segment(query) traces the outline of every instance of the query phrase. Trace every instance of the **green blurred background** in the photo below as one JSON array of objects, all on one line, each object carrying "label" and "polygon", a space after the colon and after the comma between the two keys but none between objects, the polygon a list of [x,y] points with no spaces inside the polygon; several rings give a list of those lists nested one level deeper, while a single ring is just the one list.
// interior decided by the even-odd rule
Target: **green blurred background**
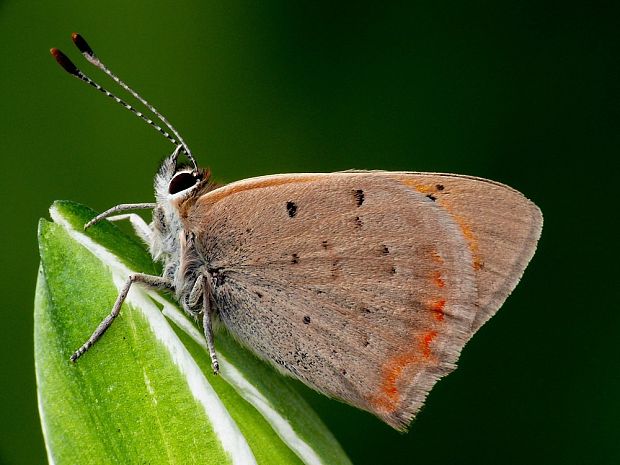
[{"label": "green blurred background", "polygon": [[49,46],[60,47],[105,85],[110,82],[88,68],[68,39],[72,31],[81,31],[105,63],[157,105],[181,132],[202,164],[210,167],[221,182],[270,173],[338,170],[352,168],[457,172],[492,178],[521,190],[540,206],[546,218],[539,249],[517,289],[501,310],[465,348],[457,371],[438,384],[408,435],[396,433],[369,415],[307,391],[308,397],[356,464],[604,464],[620,463],[620,361],[617,255],[617,161],[620,145],[620,56],[617,2],[494,1],[349,3],[272,1],[65,2],[0,2],[1,203],[3,296],[0,344],[2,382],[0,409],[0,462],[12,465],[46,462],[37,413],[33,359],[33,296],[38,260],[36,225],[54,199],[72,199],[101,210],[119,203],[152,200],[152,177],[160,159],[173,149],[169,143],[123,109],[63,72],[48,55]]}]

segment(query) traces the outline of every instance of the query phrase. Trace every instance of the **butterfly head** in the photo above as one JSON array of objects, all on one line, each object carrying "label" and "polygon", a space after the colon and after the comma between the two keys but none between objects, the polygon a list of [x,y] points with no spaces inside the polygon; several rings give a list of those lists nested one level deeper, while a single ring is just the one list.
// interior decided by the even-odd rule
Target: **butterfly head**
[{"label": "butterfly head", "polygon": [[195,168],[191,165],[179,163],[178,158],[183,149],[180,145],[172,154],[163,161],[157,174],[155,180],[155,192],[157,203],[161,204],[172,203],[178,203],[199,195],[209,188],[210,173],[207,169]]}]

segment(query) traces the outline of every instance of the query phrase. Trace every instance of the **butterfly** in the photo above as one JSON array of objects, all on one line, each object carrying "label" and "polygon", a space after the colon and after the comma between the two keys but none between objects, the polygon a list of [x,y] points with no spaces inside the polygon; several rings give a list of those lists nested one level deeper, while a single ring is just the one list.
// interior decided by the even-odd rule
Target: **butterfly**
[{"label": "butterfly", "polygon": [[[168,128],[164,129],[87,77],[60,50],[52,49],[52,55],[65,70],[103,92],[145,120],[175,144],[177,149],[163,162],[155,178],[155,202],[117,205],[87,223],[88,228],[100,220],[130,218],[139,236],[148,244],[153,258],[164,263],[162,276],[136,274],[129,276],[109,315],[70,359],[77,360],[102,336],[119,312],[132,283],[172,292],[185,311],[202,323],[215,374],[219,368],[214,344],[213,323],[218,319],[233,336],[260,357],[319,392],[368,411],[396,429],[404,430],[423,404],[434,383],[454,369],[461,350],[474,333],[498,310],[520,279],[534,252],[543,227],[541,210],[519,192],[500,183],[476,177],[451,174],[354,170],[334,173],[279,174],[248,179],[221,186],[212,182],[209,171],[199,168],[187,144],[160,113],[107,69],[80,35],[74,34],[72,39],[88,61],[104,71],[151,110]],[[153,209],[153,221],[147,225],[136,216],[117,213],[140,208]],[[190,165],[178,162],[183,155],[191,161]]]}]

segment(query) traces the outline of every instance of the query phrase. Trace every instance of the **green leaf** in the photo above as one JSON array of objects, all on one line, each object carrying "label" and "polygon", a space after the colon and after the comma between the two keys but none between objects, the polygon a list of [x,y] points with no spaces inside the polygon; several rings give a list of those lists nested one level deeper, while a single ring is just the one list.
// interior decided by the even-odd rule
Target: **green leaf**
[{"label": "green leaf", "polygon": [[71,202],[56,202],[50,210],[55,223],[40,220],[39,239],[41,260],[35,302],[35,356],[40,414],[50,463],[61,464],[113,463],[184,464],[351,464],[331,434],[286,378],[242,348],[224,330],[216,334],[216,346],[220,362],[221,376],[213,376],[202,333],[171,300],[139,286],[133,286],[118,318],[100,341],[74,365],[69,360],[71,353],[81,345],[110,310],[120,287],[131,272],[158,273],[159,267],[151,261],[144,246],[109,222],[104,222],[84,232],[82,225],[96,214],[92,210]]}]

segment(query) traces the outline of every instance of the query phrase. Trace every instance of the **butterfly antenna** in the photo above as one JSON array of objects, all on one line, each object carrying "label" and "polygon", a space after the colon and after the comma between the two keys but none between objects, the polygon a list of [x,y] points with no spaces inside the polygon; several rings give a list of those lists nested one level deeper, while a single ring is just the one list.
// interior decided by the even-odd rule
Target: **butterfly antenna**
[{"label": "butterfly antenna", "polygon": [[187,156],[193,163],[195,168],[197,168],[195,160],[188,146],[180,134],[156,108],[119,78],[103,64],[99,58],[94,53],[92,49],[83,37],[79,34],[74,32],[71,36],[73,42],[87,60],[105,73],[130,94],[144,105],[164,123],[170,130],[183,147],[183,149]]},{"label": "butterfly antenna", "polygon": [[[120,85],[127,90],[156,114],[173,133],[177,139],[156,123],[134,107],[113,94],[86,75],[62,52],[56,48],[52,48],[50,52],[59,65],[70,74],[85,82],[123,106],[155,129],[176,146],[181,146],[196,170],[198,168],[195,160],[188,147],[175,129],[147,102],[134,91],[121,81],[102,65],[95,65],[106,72]],[[73,33],[72,38],[89,62],[93,63],[89,56],[95,57],[94,60],[98,60],[92,52],[89,46],[79,34]]]}]

